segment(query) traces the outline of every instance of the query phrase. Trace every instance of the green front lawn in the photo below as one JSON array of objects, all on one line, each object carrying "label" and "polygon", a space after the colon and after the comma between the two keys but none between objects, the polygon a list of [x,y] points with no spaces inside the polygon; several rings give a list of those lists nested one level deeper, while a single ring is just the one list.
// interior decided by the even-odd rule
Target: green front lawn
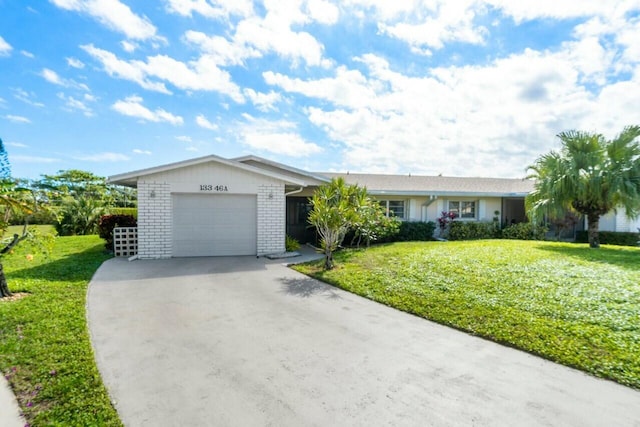
[{"label": "green front lawn", "polygon": [[488,240],[487,241],[398,243],[377,246],[366,250],[344,250],[335,255],[336,269],[326,272],[321,270],[322,262],[317,262],[294,267],[300,271],[344,289],[410,313],[518,348],[626,385],[640,389],[640,248],[605,246],[598,250],[589,249],[587,245],[524,241]]},{"label": "green front lawn", "polygon": [[116,412],[112,406],[95,364],[87,328],[85,308],[87,285],[93,274],[103,261],[111,257],[104,252],[104,242],[96,236],[56,237],[55,246],[48,257],[35,253],[30,261],[26,249],[18,246],[13,254],[3,260],[10,290],[28,294],[15,301],[0,300],[0,371],[9,379],[28,421],[33,425],[86,426],[90,425],[121,426]]}]

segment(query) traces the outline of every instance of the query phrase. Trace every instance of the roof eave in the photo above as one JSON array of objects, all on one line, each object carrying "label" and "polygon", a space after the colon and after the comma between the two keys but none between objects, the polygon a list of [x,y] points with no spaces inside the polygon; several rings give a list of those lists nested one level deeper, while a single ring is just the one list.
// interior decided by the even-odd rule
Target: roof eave
[{"label": "roof eave", "polygon": [[215,162],[229,166],[234,167],[250,172],[280,180],[286,183],[305,187],[308,185],[303,181],[284,175],[268,171],[239,162],[213,155],[209,155],[203,157],[172,163],[111,176],[107,178],[107,183],[136,187],[139,179],[144,176],[160,173],[209,162]]}]

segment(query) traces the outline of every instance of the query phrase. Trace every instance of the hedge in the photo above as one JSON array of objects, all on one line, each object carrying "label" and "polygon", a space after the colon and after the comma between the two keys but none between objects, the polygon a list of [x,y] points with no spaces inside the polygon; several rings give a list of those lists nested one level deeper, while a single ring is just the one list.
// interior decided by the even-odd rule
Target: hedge
[{"label": "hedge", "polygon": [[499,237],[499,224],[492,222],[475,222],[452,221],[449,225],[448,240],[469,240],[490,239]]},{"label": "hedge", "polygon": [[399,231],[395,234],[386,238],[385,242],[406,241],[426,241],[433,240],[433,235],[436,227],[435,223],[431,221],[427,222],[407,221],[403,221],[400,224]]},{"label": "hedge", "polygon": [[119,207],[115,208],[109,208],[109,211],[108,209],[110,215],[128,215],[137,218],[138,215],[137,208],[126,208]]},{"label": "hedge", "polygon": [[511,225],[503,229],[500,236],[504,239],[527,240],[544,240],[547,232],[548,232],[548,228],[543,226],[537,225],[537,226],[529,222],[524,222]]},{"label": "hedge", "polygon": [[100,219],[98,224],[99,236],[106,240],[105,247],[109,250],[113,250],[113,230],[116,226],[123,227],[137,227],[137,219],[131,215],[103,215]]},{"label": "hedge", "polygon": [[[640,239],[640,233],[628,232],[599,231],[599,240],[601,244],[607,244],[621,246],[638,246]],[[589,231],[584,230],[576,232],[576,243],[589,243],[588,232]]]}]

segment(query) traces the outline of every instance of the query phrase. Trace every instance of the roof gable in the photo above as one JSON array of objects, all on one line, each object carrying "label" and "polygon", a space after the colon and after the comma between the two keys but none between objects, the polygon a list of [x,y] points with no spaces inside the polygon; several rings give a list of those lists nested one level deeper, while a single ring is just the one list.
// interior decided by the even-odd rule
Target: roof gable
[{"label": "roof gable", "polygon": [[158,166],[115,175],[108,177],[108,182],[114,184],[136,187],[138,179],[145,176],[156,174],[208,163],[217,163],[236,168],[252,173],[280,180],[288,184],[303,186],[307,185],[303,180],[277,172],[267,170],[232,160],[213,155],[206,156],[187,160]]}]

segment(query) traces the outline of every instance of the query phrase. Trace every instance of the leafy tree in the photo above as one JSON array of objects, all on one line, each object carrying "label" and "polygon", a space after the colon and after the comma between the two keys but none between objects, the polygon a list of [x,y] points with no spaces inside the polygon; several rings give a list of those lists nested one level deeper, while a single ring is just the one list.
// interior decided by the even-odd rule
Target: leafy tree
[{"label": "leafy tree", "polygon": [[[7,228],[9,215],[14,211],[21,211],[27,213],[31,213],[32,209],[29,205],[15,195],[19,192],[16,188],[16,182],[10,178],[11,172],[7,154],[1,139],[0,140],[0,205],[3,210],[3,216],[0,225],[1,233],[3,236]],[[30,236],[27,231],[26,223],[21,236],[15,233],[11,240],[2,242],[4,247],[0,251],[0,258],[8,253],[19,243]],[[2,263],[0,261],[0,298],[12,295],[8,287]]]},{"label": "leafy tree", "polygon": [[358,197],[358,186],[348,186],[342,178],[334,178],[330,183],[322,185],[316,189],[311,199],[312,209],[308,220],[311,225],[315,226],[320,237],[320,245],[325,255],[325,269],[333,269],[333,253],[342,242],[347,232],[357,220],[356,201]]},{"label": "leafy tree", "polygon": [[624,208],[626,216],[635,217],[640,213],[640,145],[637,140],[640,135],[640,126],[628,126],[612,140],[608,140],[601,134],[578,131],[561,132],[558,136],[562,144],[561,151],[553,151],[540,157],[529,168],[532,172],[529,177],[535,179],[534,189],[526,199],[527,210],[533,222],[545,215],[554,218],[562,218],[566,211],[577,212],[587,217],[590,248],[600,247],[598,232],[600,217],[615,209]]}]

